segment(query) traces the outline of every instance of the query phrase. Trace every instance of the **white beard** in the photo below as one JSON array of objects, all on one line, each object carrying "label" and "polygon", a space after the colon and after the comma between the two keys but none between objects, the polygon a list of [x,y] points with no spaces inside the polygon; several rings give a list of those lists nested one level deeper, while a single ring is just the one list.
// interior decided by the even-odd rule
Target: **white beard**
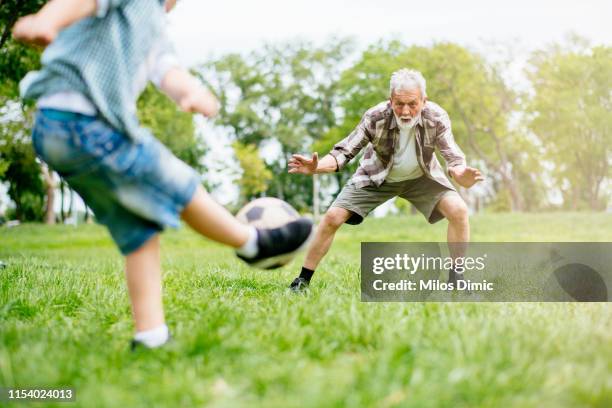
[{"label": "white beard", "polygon": [[400,130],[405,131],[412,129],[418,122],[420,117],[420,113],[416,116],[411,118],[411,120],[407,123],[403,121],[394,113],[396,121],[397,124]]}]

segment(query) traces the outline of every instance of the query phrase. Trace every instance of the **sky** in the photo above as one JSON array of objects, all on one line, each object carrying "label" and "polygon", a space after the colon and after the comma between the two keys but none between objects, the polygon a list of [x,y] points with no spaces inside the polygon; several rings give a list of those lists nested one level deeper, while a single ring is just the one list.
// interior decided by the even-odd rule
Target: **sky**
[{"label": "sky", "polygon": [[531,50],[551,42],[561,41],[571,31],[589,39],[594,43],[612,44],[612,0],[583,0],[579,1],[557,0],[515,0],[511,1],[487,0],[431,0],[427,1],[391,0],[380,1],[368,0],[226,0],[215,2],[200,0],[181,0],[170,14],[170,34],[184,63],[191,66],[212,56],[217,56],[230,52],[244,52],[258,48],[266,42],[283,42],[299,38],[321,43],[331,36],[353,36],[362,47],[383,38],[397,37],[410,44],[428,45],[435,41],[451,40],[461,44],[476,47],[492,42],[505,42],[526,50]]}]

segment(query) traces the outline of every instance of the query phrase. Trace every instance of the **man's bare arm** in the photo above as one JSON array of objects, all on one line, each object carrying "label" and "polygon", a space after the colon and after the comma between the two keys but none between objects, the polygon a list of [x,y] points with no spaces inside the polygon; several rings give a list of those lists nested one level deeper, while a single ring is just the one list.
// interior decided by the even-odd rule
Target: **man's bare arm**
[{"label": "man's bare arm", "polygon": [[325,156],[319,161],[318,166],[316,172],[317,174],[326,173],[336,172],[338,169],[336,160],[332,155],[328,154]]},{"label": "man's bare arm", "polygon": [[325,156],[320,160],[318,158],[318,153],[314,153],[312,158],[307,157],[302,155],[294,154],[288,164],[289,168],[289,173],[304,174],[309,175],[335,172],[338,168],[336,159],[331,155],[329,154]]}]

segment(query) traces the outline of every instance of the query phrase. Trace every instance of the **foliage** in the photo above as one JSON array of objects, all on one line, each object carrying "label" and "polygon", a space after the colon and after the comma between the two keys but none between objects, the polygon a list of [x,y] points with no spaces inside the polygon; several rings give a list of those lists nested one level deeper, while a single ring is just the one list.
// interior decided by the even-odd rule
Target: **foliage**
[{"label": "foliage", "polygon": [[13,39],[10,30],[18,18],[36,11],[44,4],[45,0],[0,0],[0,107],[0,177],[0,181],[8,182],[9,186],[8,195],[15,205],[14,216],[21,221],[42,219],[45,193],[44,187],[40,174],[40,168],[29,141],[29,135],[31,127],[31,109],[14,101],[18,98],[18,83],[28,71],[39,67],[40,50],[24,46]]},{"label": "foliage", "polygon": [[[42,0],[0,0],[0,103],[3,107],[0,113],[2,117],[0,121],[0,180],[10,182],[9,196],[15,203],[17,217],[22,220],[39,220],[44,201],[45,190],[40,179],[40,167],[36,160],[28,137],[32,123],[31,106],[14,107],[18,104],[18,83],[26,73],[39,67],[40,49],[26,46],[14,41],[11,36],[10,29],[19,17],[36,11],[46,2]],[[140,113],[143,122],[153,130],[154,134],[180,158],[197,169],[201,169],[200,158],[206,151],[197,138],[191,115],[177,110],[174,104],[158,92],[149,87],[139,101]],[[23,114],[15,114],[15,110],[21,110]]]},{"label": "foliage", "polygon": [[277,152],[265,158],[275,179],[270,183],[267,194],[285,199],[298,208],[310,207],[312,203],[312,179],[305,177],[299,177],[287,174],[286,164],[292,153],[310,152],[314,141],[322,137],[337,122],[336,102],[338,98],[337,81],[344,60],[350,49],[351,44],[345,40],[333,40],[319,48],[310,43],[296,43],[268,46],[247,55],[230,54],[201,67],[199,71],[219,96],[222,107],[217,123],[227,129],[233,139],[245,144],[252,144],[260,148],[272,146]]},{"label": "foliage", "polygon": [[45,191],[40,168],[30,142],[29,137],[30,130],[28,125],[29,119],[27,113],[23,119],[4,123],[0,125],[0,171],[0,180],[8,182],[8,195],[15,205],[15,217],[21,221],[42,221]]},{"label": "foliage", "polygon": [[240,142],[236,141],[232,144],[235,153],[243,172],[239,181],[240,192],[242,197],[241,204],[245,204],[249,197],[254,197],[266,192],[269,183],[273,178],[272,172],[267,168],[265,163],[260,156],[257,147],[253,144],[244,145]]},{"label": "foliage", "polygon": [[40,49],[23,46],[12,39],[10,30],[19,17],[35,12],[47,1],[45,0],[0,0],[0,103],[3,104],[10,99],[16,99],[18,96],[17,84],[27,72],[39,66]]},{"label": "foliage", "polygon": [[610,192],[603,191],[604,183],[612,177],[612,76],[612,47],[606,46],[590,47],[579,39],[575,39],[568,45],[562,46],[558,44],[533,54],[528,74],[533,86],[534,94],[530,101],[531,116],[530,127],[538,136],[546,148],[547,156],[555,165],[553,176],[556,183],[561,189],[566,207],[575,209],[586,208],[593,210],[603,210],[611,197]]},{"label": "foliage", "polygon": [[163,143],[179,158],[198,170],[202,170],[202,165],[200,161],[206,150],[204,144],[197,137],[192,114],[183,111],[168,97],[153,86],[150,83],[140,96],[137,105],[139,118],[143,126],[149,128],[158,139]]}]

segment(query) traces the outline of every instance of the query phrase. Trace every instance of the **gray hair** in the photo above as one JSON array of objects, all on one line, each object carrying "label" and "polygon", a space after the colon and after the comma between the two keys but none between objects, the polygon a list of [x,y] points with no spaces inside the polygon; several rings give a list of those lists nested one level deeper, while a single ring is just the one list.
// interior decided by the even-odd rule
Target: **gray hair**
[{"label": "gray hair", "polygon": [[426,82],[422,74],[418,71],[404,68],[397,71],[392,74],[390,82],[390,95],[392,96],[394,92],[402,90],[408,90],[419,89],[422,98],[426,97]]}]

